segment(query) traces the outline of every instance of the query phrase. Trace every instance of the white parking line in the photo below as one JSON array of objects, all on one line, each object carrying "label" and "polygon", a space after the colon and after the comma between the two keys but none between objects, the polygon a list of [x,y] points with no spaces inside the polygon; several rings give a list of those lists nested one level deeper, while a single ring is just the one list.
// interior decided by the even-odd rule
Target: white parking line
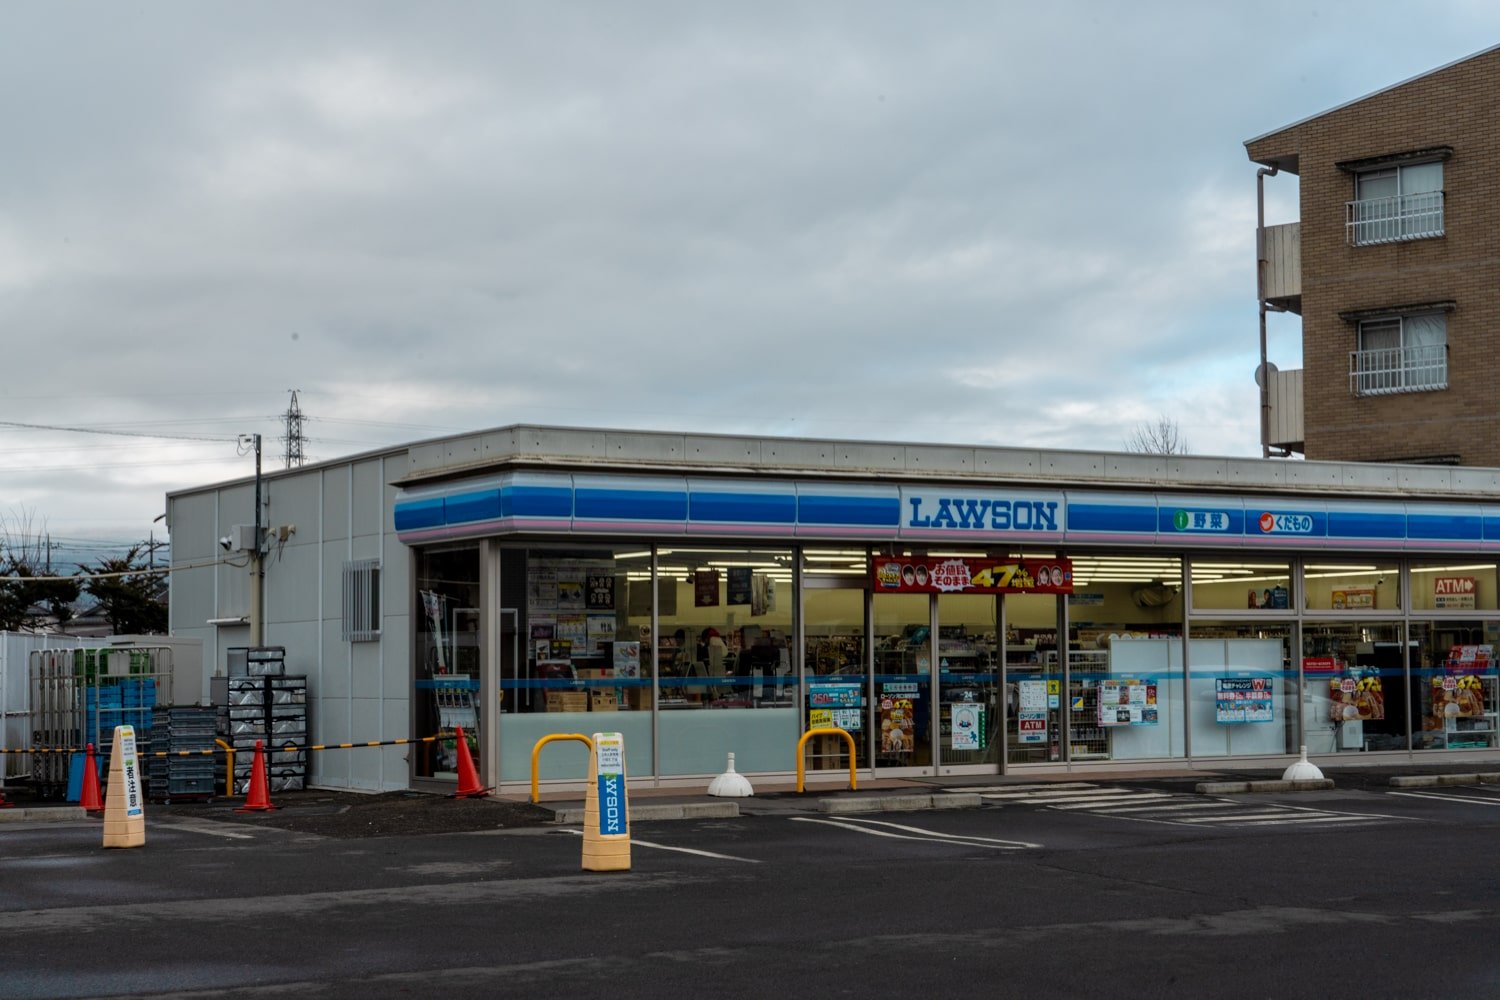
[{"label": "white parking line", "polygon": [[[632,838],[631,845],[666,851],[689,854],[716,859],[755,864],[762,863],[757,859],[751,859],[702,850],[655,843]],[[583,830],[567,829],[558,832],[563,832],[583,836]]]},{"label": "white parking line", "polygon": [[251,840],[255,839],[253,834],[234,831],[225,828],[228,824],[219,824],[209,820],[193,820],[175,819],[170,821],[161,823],[162,827],[193,833],[220,837],[230,839]]},{"label": "white parking line", "polygon": [[[1171,794],[1142,792],[1135,794],[1118,796],[1113,800],[1093,800],[1086,802],[1059,804],[1047,803],[1053,808],[1060,810],[1070,810],[1093,809],[1101,812],[1114,811],[1128,807],[1114,805],[1115,801],[1132,803],[1155,802],[1159,803],[1172,798]],[[1162,808],[1159,804],[1156,808]]]},{"label": "white parking line", "polygon": [[1389,792],[1388,794],[1396,796],[1424,798],[1495,806],[1500,804],[1500,799],[1468,796],[1448,793],[1402,792]]},{"label": "white parking line", "polygon": [[1116,806],[1111,805],[1099,807],[1097,811],[1103,814],[1113,815],[1137,812],[1165,813],[1189,810],[1212,809],[1222,809],[1226,807],[1224,802],[1216,801],[1189,801],[1170,804],[1159,804]]},{"label": "white parking line", "polygon": [[1042,845],[1027,842],[1011,841],[944,834],[931,831],[920,831],[922,835],[916,836],[872,828],[861,823],[889,826],[899,830],[913,830],[918,829],[878,821],[845,819],[837,820],[795,816],[790,818],[794,821],[814,823],[842,828],[874,836],[968,847],[981,847],[999,850],[1020,850],[1030,848],[1038,848]]}]

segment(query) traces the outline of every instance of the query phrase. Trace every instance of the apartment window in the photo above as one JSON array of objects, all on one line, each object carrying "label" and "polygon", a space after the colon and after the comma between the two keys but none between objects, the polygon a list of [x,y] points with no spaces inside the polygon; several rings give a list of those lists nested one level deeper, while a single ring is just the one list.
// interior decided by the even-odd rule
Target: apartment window
[{"label": "apartment window", "polygon": [[1353,395],[1373,395],[1447,389],[1446,315],[1439,312],[1365,319],[1358,323],[1358,349],[1350,354],[1350,384]]},{"label": "apartment window", "polygon": [[380,639],[380,561],[376,559],[348,561],[343,566],[343,598],[342,637],[344,641],[375,641]]},{"label": "apartment window", "polygon": [[1348,241],[1351,245],[1369,245],[1444,236],[1443,162],[1427,162],[1363,170],[1354,174],[1355,199],[1347,204],[1346,226]]}]

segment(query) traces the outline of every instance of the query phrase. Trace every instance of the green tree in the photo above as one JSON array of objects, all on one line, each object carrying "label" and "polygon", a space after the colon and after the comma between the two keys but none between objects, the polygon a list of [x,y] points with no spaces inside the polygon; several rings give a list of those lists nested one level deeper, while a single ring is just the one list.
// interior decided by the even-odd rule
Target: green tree
[{"label": "green tree", "polygon": [[143,544],[131,547],[122,557],[100,559],[93,567],[81,567],[85,572],[83,587],[99,605],[114,634],[163,634],[167,632],[168,618],[166,573],[148,566]]}]

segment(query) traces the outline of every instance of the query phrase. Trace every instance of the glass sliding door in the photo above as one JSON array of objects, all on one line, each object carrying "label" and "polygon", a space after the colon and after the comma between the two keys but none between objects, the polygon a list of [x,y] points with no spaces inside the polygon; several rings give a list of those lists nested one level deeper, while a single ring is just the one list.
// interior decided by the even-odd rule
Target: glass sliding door
[{"label": "glass sliding door", "polygon": [[884,767],[931,767],[933,758],[931,682],[934,644],[931,632],[931,597],[926,594],[876,594],[873,598],[873,639],[875,654],[874,687],[878,710],[875,755],[876,765]]},{"label": "glass sliding door", "polygon": [[997,625],[998,595],[989,594],[944,594],[936,596],[939,627],[937,646],[938,688],[939,761],[945,769],[950,766],[995,764],[999,760],[1002,707],[998,698]]}]

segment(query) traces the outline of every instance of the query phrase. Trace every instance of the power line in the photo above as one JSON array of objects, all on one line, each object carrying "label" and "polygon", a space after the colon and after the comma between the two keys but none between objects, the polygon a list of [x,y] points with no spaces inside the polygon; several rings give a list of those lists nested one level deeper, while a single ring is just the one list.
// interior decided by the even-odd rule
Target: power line
[{"label": "power line", "polygon": [[217,438],[201,436],[172,435],[137,431],[130,431],[28,423],[12,421],[0,421],[0,426],[4,426],[24,429],[60,431],[64,432],[175,440],[183,440],[218,443],[236,443],[236,438]]}]

